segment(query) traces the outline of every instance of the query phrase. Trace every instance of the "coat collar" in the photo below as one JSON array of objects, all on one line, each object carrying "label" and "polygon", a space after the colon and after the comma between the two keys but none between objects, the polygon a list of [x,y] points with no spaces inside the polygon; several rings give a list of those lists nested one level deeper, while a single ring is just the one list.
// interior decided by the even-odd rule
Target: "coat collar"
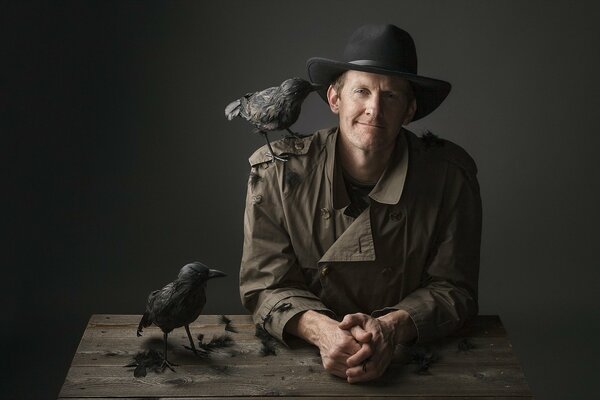
[{"label": "coat collar", "polygon": [[[408,132],[403,127],[398,137],[390,161],[376,185],[369,194],[370,198],[380,203],[391,205],[398,203],[401,197],[405,183],[408,170],[408,160],[409,156],[407,136]],[[343,208],[349,205],[350,201],[344,182],[342,170],[339,162],[336,162],[336,153],[337,138],[339,134],[339,127],[327,142],[327,152],[329,156],[326,163],[327,174],[329,179],[332,184],[332,197],[333,207],[338,210]]]}]

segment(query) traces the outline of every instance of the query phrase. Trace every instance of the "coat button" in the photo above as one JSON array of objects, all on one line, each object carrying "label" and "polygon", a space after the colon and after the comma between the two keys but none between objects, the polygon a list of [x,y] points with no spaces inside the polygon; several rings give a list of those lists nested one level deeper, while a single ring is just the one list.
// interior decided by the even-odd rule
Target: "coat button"
[{"label": "coat button", "polygon": [[324,266],[321,270],[321,275],[323,278],[327,276],[329,272],[329,270],[327,266]]},{"label": "coat button", "polygon": [[300,141],[296,141],[294,145],[295,149],[300,150],[302,150],[304,147],[304,142]]},{"label": "coat button", "polygon": [[325,219],[329,219],[331,215],[329,210],[327,208],[323,208],[319,211],[321,212],[321,216]]},{"label": "coat button", "polygon": [[254,204],[258,204],[262,203],[263,199],[264,198],[260,195],[255,195],[253,196],[252,197],[252,203]]}]

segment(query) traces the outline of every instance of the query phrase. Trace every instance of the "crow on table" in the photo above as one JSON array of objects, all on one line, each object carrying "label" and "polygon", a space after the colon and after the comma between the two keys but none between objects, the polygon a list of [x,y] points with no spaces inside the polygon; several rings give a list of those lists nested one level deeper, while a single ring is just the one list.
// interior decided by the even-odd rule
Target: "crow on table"
[{"label": "crow on table", "polygon": [[226,274],[216,269],[211,269],[199,262],[193,262],[182,267],[176,280],[168,284],[160,290],[153,291],[148,297],[146,309],[138,326],[137,335],[141,336],[142,329],[154,324],[164,332],[164,360],[162,364],[162,369],[169,368],[174,371],[172,364],[167,361],[167,336],[173,329],[184,326],[187,333],[192,351],[197,354],[189,328],[189,324],[196,320],[200,314],[206,302],[206,284],[209,279],[226,276]]}]

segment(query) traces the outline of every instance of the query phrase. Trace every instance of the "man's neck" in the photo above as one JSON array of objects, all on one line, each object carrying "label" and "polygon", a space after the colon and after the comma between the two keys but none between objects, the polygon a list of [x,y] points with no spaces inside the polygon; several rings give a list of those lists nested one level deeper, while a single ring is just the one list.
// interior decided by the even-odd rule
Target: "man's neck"
[{"label": "man's neck", "polygon": [[338,142],[338,155],[340,159],[341,165],[346,173],[356,181],[365,184],[373,184],[377,182],[387,166],[394,149],[394,144],[388,147],[377,151],[365,151],[352,146],[347,143],[343,143],[343,139]]}]

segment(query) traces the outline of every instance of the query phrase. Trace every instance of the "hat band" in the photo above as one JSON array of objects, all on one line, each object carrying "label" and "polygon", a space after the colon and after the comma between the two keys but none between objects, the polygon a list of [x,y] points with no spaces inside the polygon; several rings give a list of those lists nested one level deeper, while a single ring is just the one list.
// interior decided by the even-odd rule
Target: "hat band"
[{"label": "hat band", "polygon": [[397,66],[393,66],[383,65],[379,62],[375,60],[363,59],[359,60],[357,60],[349,61],[348,63],[361,66],[371,66],[375,67],[392,71],[394,71],[406,73],[414,73],[404,68],[398,68]]}]

